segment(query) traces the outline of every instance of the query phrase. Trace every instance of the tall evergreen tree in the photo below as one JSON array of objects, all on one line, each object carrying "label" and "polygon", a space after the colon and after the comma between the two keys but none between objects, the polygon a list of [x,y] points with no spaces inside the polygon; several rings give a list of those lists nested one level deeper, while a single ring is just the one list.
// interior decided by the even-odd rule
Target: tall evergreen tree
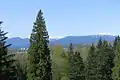
[{"label": "tall evergreen tree", "polygon": [[75,54],[73,56],[73,65],[72,69],[73,67],[72,71],[73,69],[72,73],[73,71],[72,77],[73,75],[73,80],[85,80],[85,72],[84,71],[85,67],[83,63],[83,60],[79,52],[75,52]]},{"label": "tall evergreen tree", "polygon": [[103,52],[101,53],[102,59],[101,61],[103,62],[99,65],[101,65],[101,70],[100,71],[102,75],[102,80],[104,79],[105,80],[112,80],[112,69],[114,65],[114,61],[113,63],[114,57],[114,53],[113,48],[110,44],[109,45],[107,41],[103,41]]},{"label": "tall evergreen tree", "polygon": [[98,79],[96,80],[112,80],[112,76],[111,78],[112,72],[112,68],[114,65],[113,61],[114,57],[114,55],[113,48],[109,45],[107,41],[103,41],[101,47],[100,46],[97,50],[97,68],[96,72],[97,70],[97,75],[96,75]]},{"label": "tall evergreen tree", "polygon": [[[118,36],[115,40],[114,45],[115,43],[117,44],[113,46],[115,47],[115,56],[114,63],[115,65],[112,70],[113,71],[112,76],[113,80],[120,80],[120,38]],[[119,40],[118,41],[118,39],[119,39]]]},{"label": "tall evergreen tree", "polygon": [[71,42],[69,46],[68,57],[68,76],[69,80],[74,80],[72,79],[73,75],[72,77],[72,70],[73,72],[72,67],[74,66],[73,63],[73,54],[74,56],[73,46]]},{"label": "tall evergreen tree", "polygon": [[97,80],[97,75],[96,77],[97,69],[97,64],[96,55],[97,57],[96,53],[96,49],[93,43],[89,50],[87,59],[86,68],[85,67],[86,73],[86,77],[85,75],[86,79],[87,80]]},{"label": "tall evergreen tree", "polygon": [[113,61],[114,57],[114,53],[113,48],[110,44],[109,45],[107,41],[103,41],[100,39],[98,43],[96,49],[93,44],[91,47],[88,55],[86,67],[86,80],[112,80],[112,69],[114,65]]},{"label": "tall evergreen tree", "polygon": [[[16,80],[17,79],[16,76],[17,76],[15,72],[15,70],[16,70],[14,65],[13,64],[15,60],[13,59],[14,55],[15,54],[9,54],[8,52],[8,48],[10,45],[11,44],[6,45],[6,41],[7,37],[4,35],[8,34],[6,33],[0,29],[0,80]],[[2,23],[3,22],[0,22],[0,26]]]},{"label": "tall evergreen tree", "polygon": [[49,38],[48,33],[46,29],[45,21],[44,20],[42,11],[40,10],[38,13],[37,17],[36,18],[36,22],[34,24],[32,32],[30,39],[30,46],[28,52],[28,63],[29,61],[28,68],[28,80],[52,80],[51,64],[50,53],[50,51],[48,47],[49,40],[47,39]]},{"label": "tall evergreen tree", "polygon": [[69,62],[69,77],[68,75],[69,79],[70,80],[85,80],[84,69],[83,59],[81,57],[79,52],[75,52],[74,54],[72,44],[70,44],[69,48],[69,52],[72,52],[68,54],[70,55]]}]

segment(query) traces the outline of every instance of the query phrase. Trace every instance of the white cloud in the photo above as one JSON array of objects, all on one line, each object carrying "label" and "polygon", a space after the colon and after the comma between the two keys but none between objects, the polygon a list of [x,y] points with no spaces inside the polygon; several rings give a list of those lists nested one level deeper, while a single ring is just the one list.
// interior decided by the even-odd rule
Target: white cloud
[{"label": "white cloud", "polygon": [[63,36],[49,36],[50,39],[58,39],[63,38]]},{"label": "white cloud", "polygon": [[111,35],[111,33],[97,33],[100,35]]}]

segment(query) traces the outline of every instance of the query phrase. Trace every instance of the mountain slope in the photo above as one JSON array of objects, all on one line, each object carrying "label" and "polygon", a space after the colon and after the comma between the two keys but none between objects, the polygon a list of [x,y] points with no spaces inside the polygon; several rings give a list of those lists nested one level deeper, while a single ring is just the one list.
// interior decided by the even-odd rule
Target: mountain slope
[{"label": "mountain slope", "polygon": [[[92,42],[95,43],[101,38],[102,40],[106,40],[110,42],[114,41],[115,37],[116,36],[106,35],[90,35],[88,36],[68,36],[64,38],[58,39],[50,39],[50,44],[54,46],[54,45],[59,44],[64,46],[68,46],[70,43],[77,44],[84,44],[82,45],[87,44],[91,44]],[[11,48],[28,48],[29,46],[29,39],[27,38],[21,39],[23,38],[17,37],[13,38],[9,38],[7,41],[7,44],[12,44]]]},{"label": "mountain slope", "polygon": [[88,36],[68,36],[64,38],[57,40],[53,42],[50,43],[53,45],[59,44],[64,45],[68,45],[72,42],[74,44],[91,44],[92,42],[95,43],[101,38],[102,40],[106,40],[110,42],[113,41],[114,41],[115,37],[116,36],[106,35],[92,35]]},{"label": "mountain slope", "polygon": [[12,48],[28,48],[29,46],[29,39],[27,38],[23,38],[25,39],[18,37],[13,37],[15,38],[10,38],[7,40],[7,44],[13,44],[9,47]]}]

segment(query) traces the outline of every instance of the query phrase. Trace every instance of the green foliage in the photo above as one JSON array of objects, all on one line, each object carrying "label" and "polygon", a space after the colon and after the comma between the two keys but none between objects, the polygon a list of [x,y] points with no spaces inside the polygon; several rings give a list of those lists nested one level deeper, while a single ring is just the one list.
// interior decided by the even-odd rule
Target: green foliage
[{"label": "green foliage", "polygon": [[16,64],[17,70],[17,79],[20,80],[27,80],[27,75],[26,68],[27,70],[26,66],[24,69],[19,62]]},{"label": "green foliage", "polygon": [[74,65],[72,64],[74,63],[73,60],[73,55],[74,55],[72,43],[69,45],[68,58],[68,76],[69,80],[70,80],[75,76],[72,76],[73,72],[72,73],[73,69],[72,71]]},{"label": "green foliage", "polygon": [[75,52],[74,54],[72,44],[72,42],[69,47],[69,71],[68,76],[69,80],[85,80],[84,69],[83,59],[81,57],[79,52]]},{"label": "green foliage", "polygon": [[28,67],[28,80],[52,80],[51,63],[50,55],[50,51],[48,47],[48,41],[49,43],[48,37],[49,39],[48,33],[46,29],[46,27],[44,19],[42,15],[43,15],[42,11],[40,10],[36,18],[36,22],[34,24],[32,32],[30,39],[30,46],[28,52],[28,64],[29,62]]},{"label": "green foliage", "polygon": [[[16,71],[15,73],[16,69],[15,66],[13,64],[15,60],[13,59],[14,55],[15,54],[10,54],[8,53],[8,49],[7,49],[10,45],[11,44],[7,45],[6,46],[6,41],[7,37],[4,36],[8,33],[6,33],[0,29],[0,80],[15,80],[16,78]],[[2,23],[1,21],[0,24]]]},{"label": "green foliage", "polygon": [[114,65],[114,61],[113,63],[114,57],[114,52],[112,46],[111,48],[111,44],[110,46],[107,41],[103,41],[103,45],[100,52],[102,52],[100,54],[102,55],[99,56],[100,58],[99,62],[100,60],[100,64],[98,65],[100,69],[99,71],[101,76],[102,75],[101,77],[100,75],[101,80],[104,80],[102,79],[107,80],[112,80],[112,69]]},{"label": "green foliage", "polygon": [[19,53],[21,54],[16,54],[15,57],[16,61],[17,60],[16,64],[17,70],[18,80],[27,80],[27,54],[25,53]]},{"label": "green foliage", "polygon": [[78,52],[80,52],[81,56],[82,57],[84,62],[86,61],[88,54],[88,53],[90,46],[86,45],[83,45],[83,46],[79,44],[75,46],[77,47],[74,49],[74,50]]},{"label": "green foliage", "polygon": [[115,39],[114,43],[113,46],[114,44],[114,49],[115,49],[117,45],[120,40],[120,37],[118,35]]},{"label": "green foliage", "polygon": [[99,49],[103,48],[102,47],[102,43],[103,45],[101,37],[98,42],[96,47]]},{"label": "green foliage", "polygon": [[97,75],[96,69],[97,71],[97,67],[96,63],[97,65],[96,57],[97,59],[96,54],[96,49],[94,45],[92,43],[92,46],[90,47],[87,59],[86,64],[86,70],[85,68],[86,72],[86,77],[85,75],[86,79],[87,80],[97,80],[96,73]]},{"label": "green foliage", "polygon": [[[57,45],[49,48],[51,48],[51,50],[52,56],[51,54],[52,60],[52,68],[53,76],[53,80],[63,80],[67,78],[67,74],[68,70],[67,71],[68,65],[67,54],[66,50],[65,52],[63,48],[61,45]],[[64,57],[62,56],[63,54],[64,51]]]},{"label": "green foliage", "polygon": [[114,65],[113,60],[114,59],[114,55],[113,48],[112,49],[111,45],[109,45],[107,41],[105,41],[101,42],[101,39],[98,43],[97,48],[97,60],[96,58],[97,62],[97,72],[96,70],[97,75],[96,73],[97,80],[112,80],[112,75],[111,77],[112,73],[112,69]]},{"label": "green foliage", "polygon": [[87,72],[86,73],[86,80],[112,80],[112,69],[114,65],[114,61],[113,63],[114,57],[114,52],[113,48],[110,44],[109,45],[107,41],[103,41],[100,39],[98,43],[96,49],[93,44],[91,47],[88,55],[86,67]]},{"label": "green foliage", "polygon": [[78,80],[85,80],[84,68],[83,59],[81,57],[79,52],[75,52],[75,54],[73,56],[73,68],[72,66],[73,70],[72,68],[73,72],[72,70],[73,75],[72,73],[73,78],[71,79]]},{"label": "green foliage", "polygon": [[115,39],[114,46],[115,50],[114,53],[115,51],[115,56],[114,63],[115,65],[112,70],[113,72],[112,76],[113,80],[120,80],[120,40],[119,36]]}]

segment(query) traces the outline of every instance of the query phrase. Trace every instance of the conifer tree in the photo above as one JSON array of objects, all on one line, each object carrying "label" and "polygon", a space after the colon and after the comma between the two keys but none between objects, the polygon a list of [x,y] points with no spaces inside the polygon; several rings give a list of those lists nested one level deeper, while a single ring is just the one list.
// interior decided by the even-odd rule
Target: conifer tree
[{"label": "conifer tree", "polygon": [[116,47],[118,42],[120,41],[120,37],[118,36],[117,36],[114,41],[114,45],[113,43],[114,49]]},{"label": "conifer tree", "polygon": [[69,46],[68,57],[68,76],[69,80],[72,80],[72,76],[73,78],[72,73],[73,69],[72,71],[73,68],[71,67],[75,66],[73,64],[73,54],[74,56],[73,46],[71,42]]},{"label": "conifer tree", "polygon": [[85,80],[84,69],[83,59],[81,57],[79,52],[76,52],[74,53],[72,45],[72,42],[69,47],[69,53],[70,51],[69,56],[70,54],[69,59],[69,76],[68,74],[69,80]]},{"label": "conifer tree", "polygon": [[97,71],[96,69],[97,75],[96,73],[97,80],[112,80],[112,76],[111,78],[112,72],[112,68],[114,65],[113,61],[114,57],[114,55],[113,48],[109,45],[107,41],[103,41],[101,46],[99,48],[98,46],[97,53],[97,60],[96,58],[97,64]]},{"label": "conifer tree", "polygon": [[[94,68],[95,66],[94,71],[94,75],[93,79],[95,80],[101,80],[101,75],[102,77],[100,70],[101,72],[101,64],[102,60],[101,62],[102,58],[103,55],[102,54],[103,52],[103,48],[102,50],[103,46],[103,43],[101,38],[100,38],[96,46],[96,48],[95,55],[96,53],[95,57],[96,55],[94,65],[95,65]],[[96,79],[94,79],[94,78],[95,78]]]},{"label": "conifer tree", "polygon": [[[112,70],[113,71],[112,76],[113,80],[120,80],[120,41],[117,39],[120,39],[120,38],[117,37],[115,40],[114,45],[115,43],[117,44],[113,46],[115,46],[115,52],[114,65],[115,65]],[[117,40],[118,40],[118,41],[117,42]]]},{"label": "conifer tree", "polygon": [[113,62],[114,58],[114,53],[113,48],[110,43],[109,45],[107,41],[103,41],[103,53],[101,53],[102,61],[101,59],[102,63],[100,64],[101,66],[101,70],[100,71],[102,75],[102,80],[104,79],[105,80],[112,80],[112,69],[114,65],[114,60]]},{"label": "conifer tree", "polygon": [[102,42],[103,44],[101,37],[98,42],[96,48],[97,46],[97,50],[98,49],[102,48]]},{"label": "conifer tree", "polygon": [[96,77],[97,69],[97,64],[96,60],[97,62],[96,58],[97,54],[96,56],[96,49],[94,45],[93,43],[89,50],[87,60],[85,71],[86,71],[86,77],[85,75],[86,79],[87,80],[97,80],[97,75]]},{"label": "conifer tree", "polygon": [[86,69],[86,80],[112,80],[112,69],[114,65],[113,61],[114,57],[114,53],[113,48],[110,44],[109,45],[107,41],[103,41],[100,39],[95,49],[94,45],[91,46],[88,56],[87,60]]},{"label": "conifer tree", "polygon": [[27,80],[27,74],[26,67],[23,68],[25,69],[22,68],[20,63],[18,63],[20,62],[16,63],[17,73],[17,80]]},{"label": "conifer tree", "polygon": [[[15,54],[12,54],[8,53],[8,48],[11,44],[6,45],[6,38],[7,40],[6,34],[8,33],[6,33],[0,29],[0,80],[16,80],[17,79],[16,76],[17,76],[15,70],[16,72],[16,69],[14,65],[13,64],[15,60],[13,59],[14,55]],[[0,22],[0,26],[2,23],[3,22]]]},{"label": "conifer tree", "polygon": [[52,80],[51,63],[50,55],[50,51],[48,47],[49,40],[47,39],[49,38],[48,33],[46,29],[45,20],[44,20],[42,11],[40,10],[38,13],[37,17],[36,18],[36,22],[34,24],[32,32],[30,39],[30,46],[28,52],[28,64],[29,62],[28,67],[28,80]]},{"label": "conifer tree", "polygon": [[73,76],[72,80],[85,80],[85,74],[84,70],[85,68],[83,62],[83,60],[79,52],[75,52],[75,54],[73,56],[73,65],[72,69],[73,67],[72,71],[73,69],[72,73],[73,72],[72,76]]}]

